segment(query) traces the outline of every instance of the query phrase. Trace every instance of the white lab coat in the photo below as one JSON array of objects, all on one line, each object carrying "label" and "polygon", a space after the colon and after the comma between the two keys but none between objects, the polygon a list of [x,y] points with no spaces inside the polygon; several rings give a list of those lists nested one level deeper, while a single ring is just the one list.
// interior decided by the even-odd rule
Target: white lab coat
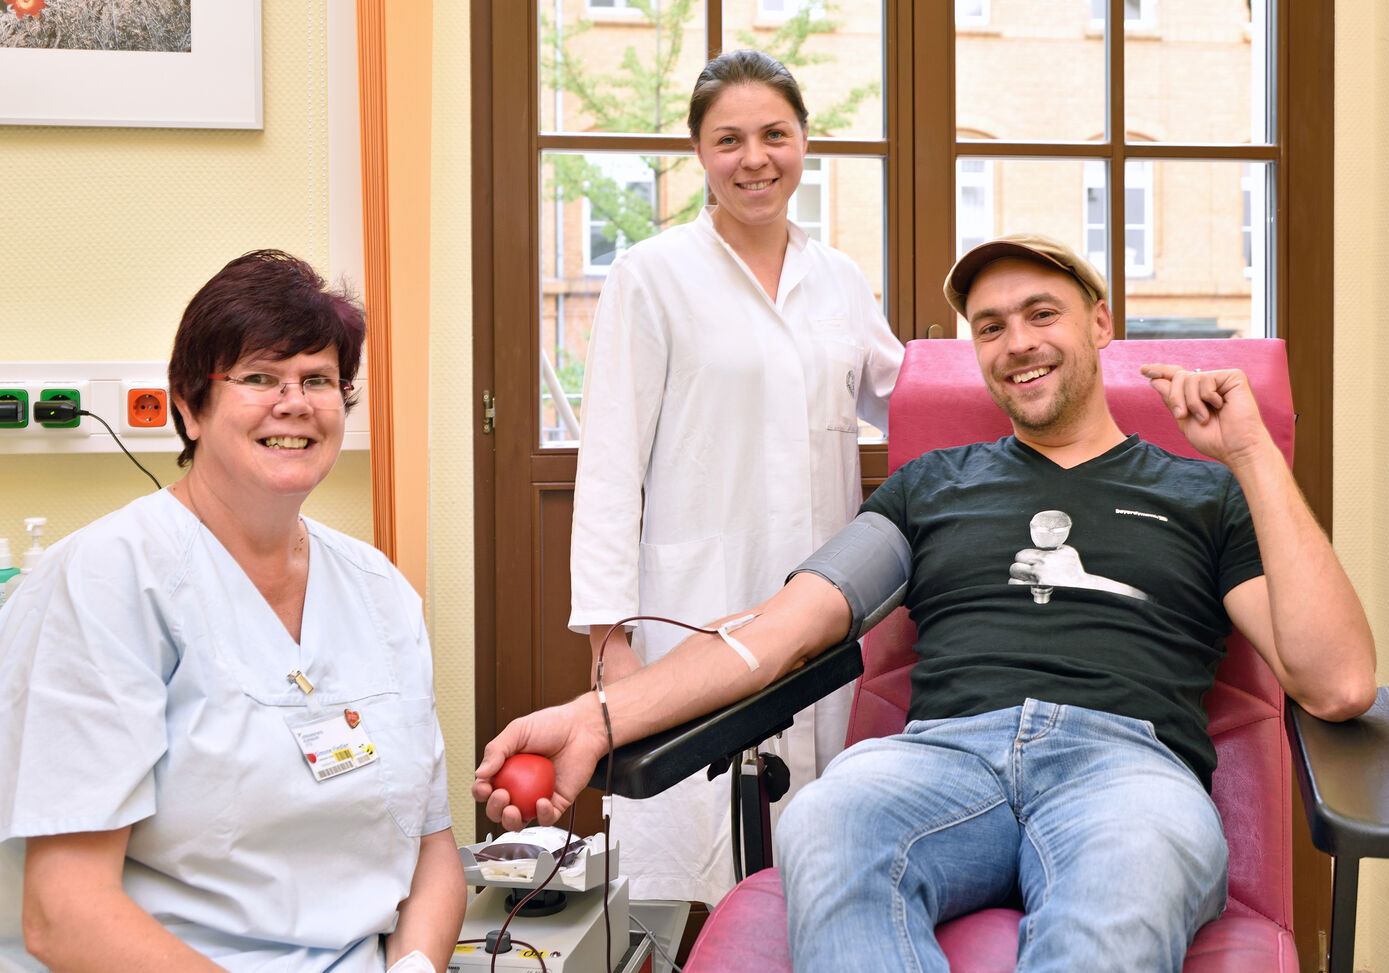
[{"label": "white lab coat", "polygon": [[[578,632],[636,614],[659,615],[698,624],[753,605],[777,592],[789,571],[856,514],[861,498],[856,416],[887,431],[887,402],[903,355],[862,272],[850,259],[792,226],[775,302],[715,229],[709,208],[692,221],[639,244],[614,261],[597,307],[587,360],[573,522],[571,629]],[[633,897],[716,901],[732,886],[727,775],[710,784],[700,775],[653,799],[616,803],[612,825]],[[793,790],[811,780],[843,745],[848,703],[847,691],[804,713],[779,745],[792,770]],[[633,647],[646,664],[659,658],[690,633],[670,625],[642,622],[633,631]]]},{"label": "white lab coat", "polygon": [[[0,786],[0,970],[28,965],[18,934],[19,873],[25,837],[132,826],[123,878],[126,893],[179,937],[229,969],[371,971],[385,968],[379,934],[390,931],[414,873],[421,836],[450,826],[443,744],[435,715],[430,654],[417,594],[379,551],[307,519],[310,561],[301,638],[297,644],[230,555],[181,503],[163,491],[139,499],[52,546],[30,578],[0,613]],[[327,715],[356,711],[379,760],[322,782],[314,780],[287,720],[306,714],[311,705]],[[286,677],[300,669],[316,688],[308,698]]]}]

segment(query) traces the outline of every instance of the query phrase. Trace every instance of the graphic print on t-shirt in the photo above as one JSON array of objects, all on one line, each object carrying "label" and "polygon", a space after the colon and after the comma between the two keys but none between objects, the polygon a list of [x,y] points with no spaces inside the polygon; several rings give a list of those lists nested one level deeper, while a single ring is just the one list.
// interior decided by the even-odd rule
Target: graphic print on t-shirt
[{"label": "graphic print on t-shirt", "polygon": [[1028,525],[1033,547],[1019,550],[1009,571],[1009,584],[1031,584],[1034,603],[1048,604],[1055,587],[1085,588],[1104,591],[1146,601],[1149,597],[1139,589],[1107,577],[1089,574],[1085,571],[1078,550],[1066,544],[1072,525],[1072,519],[1062,510],[1043,510],[1034,515]]}]

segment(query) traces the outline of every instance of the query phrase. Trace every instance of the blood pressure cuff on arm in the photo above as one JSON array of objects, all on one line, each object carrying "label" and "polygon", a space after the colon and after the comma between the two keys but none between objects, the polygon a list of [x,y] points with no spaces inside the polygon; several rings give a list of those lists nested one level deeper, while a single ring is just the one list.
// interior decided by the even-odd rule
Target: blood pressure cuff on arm
[{"label": "blood pressure cuff on arm", "polygon": [[879,513],[866,512],[859,515],[792,571],[787,580],[799,573],[806,572],[818,575],[839,589],[850,606],[852,619],[847,638],[853,640],[872,627],[903,601],[911,570],[911,552],[908,542],[896,525]]}]

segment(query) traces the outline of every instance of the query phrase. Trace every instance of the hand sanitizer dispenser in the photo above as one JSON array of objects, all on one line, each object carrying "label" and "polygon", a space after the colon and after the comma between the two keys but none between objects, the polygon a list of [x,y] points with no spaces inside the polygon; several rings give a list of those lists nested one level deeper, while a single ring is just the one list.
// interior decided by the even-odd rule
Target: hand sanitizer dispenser
[{"label": "hand sanitizer dispenser", "polygon": [[47,522],[46,518],[40,517],[34,517],[24,519],[25,528],[32,538],[31,546],[23,552],[21,572],[26,575],[32,572],[44,551],[39,539],[42,535]]},{"label": "hand sanitizer dispenser", "polygon": [[8,595],[8,583],[11,579],[21,577],[21,570],[15,567],[9,544],[9,538],[0,536],[0,605],[2,607]]},{"label": "hand sanitizer dispenser", "polygon": [[0,604],[8,601],[25,578],[33,571],[44,551],[39,539],[47,522],[46,518],[36,517],[24,519],[26,532],[32,537],[31,545],[22,555],[22,566],[19,572],[6,580],[0,594]]}]

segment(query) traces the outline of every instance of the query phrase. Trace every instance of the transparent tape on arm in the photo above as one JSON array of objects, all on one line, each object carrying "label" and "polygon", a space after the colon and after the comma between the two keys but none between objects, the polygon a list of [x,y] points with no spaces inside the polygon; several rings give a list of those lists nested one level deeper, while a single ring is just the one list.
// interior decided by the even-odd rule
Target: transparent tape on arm
[{"label": "transparent tape on arm", "polygon": [[725,622],[716,628],[708,628],[661,616],[643,615],[630,616],[622,619],[610,626],[601,643],[596,668],[596,688],[601,703],[606,704],[602,678],[604,655],[607,642],[614,632],[622,629],[628,623],[639,621],[653,621],[674,625],[696,633],[717,635],[736,652],[748,666],[750,671],[755,671],[760,664],[755,655],[740,641],[730,634],[758,617],[760,613],[754,612]]},{"label": "transparent tape on arm", "polygon": [[722,640],[734,650],[743,660],[751,671],[756,671],[761,665],[755,655],[739,640],[729,634],[747,624],[757,617],[759,613],[751,613],[738,618],[728,621],[721,625],[715,630]]}]

